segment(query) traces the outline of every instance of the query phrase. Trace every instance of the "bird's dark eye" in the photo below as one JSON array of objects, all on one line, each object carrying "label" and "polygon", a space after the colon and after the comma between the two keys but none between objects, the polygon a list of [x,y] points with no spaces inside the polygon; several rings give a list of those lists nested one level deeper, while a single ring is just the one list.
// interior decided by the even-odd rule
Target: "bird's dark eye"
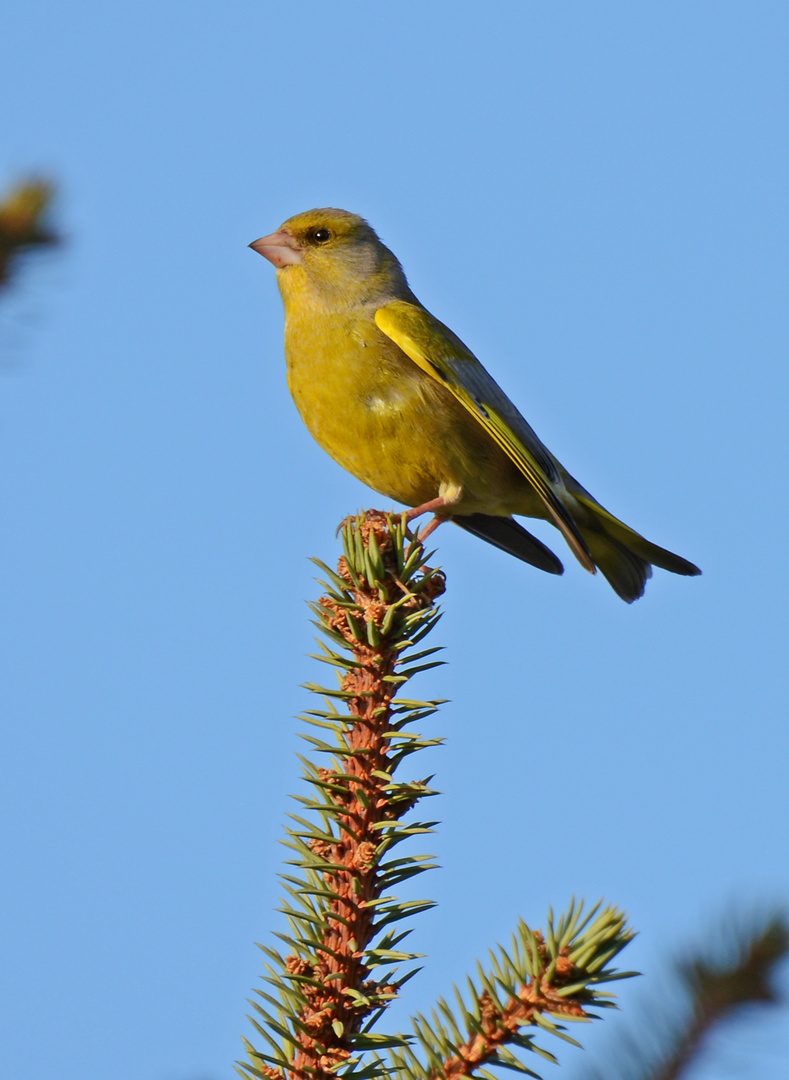
[{"label": "bird's dark eye", "polygon": [[329,229],[321,228],[312,231],[311,239],[318,244],[323,244],[329,241],[332,236],[332,234]]}]

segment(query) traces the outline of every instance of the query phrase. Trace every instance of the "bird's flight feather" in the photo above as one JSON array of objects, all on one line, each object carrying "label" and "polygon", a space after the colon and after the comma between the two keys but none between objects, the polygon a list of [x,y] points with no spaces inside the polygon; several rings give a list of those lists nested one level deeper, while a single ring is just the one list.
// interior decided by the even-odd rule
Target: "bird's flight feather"
[{"label": "bird's flight feather", "polygon": [[553,459],[531,428],[476,358],[451,331],[422,307],[396,299],[375,312],[376,325],[389,337],[425,372],[449,389],[474,418],[483,426],[535,489],[580,562],[594,574],[595,566],[584,540],[570,514],[552,487],[562,481]]}]

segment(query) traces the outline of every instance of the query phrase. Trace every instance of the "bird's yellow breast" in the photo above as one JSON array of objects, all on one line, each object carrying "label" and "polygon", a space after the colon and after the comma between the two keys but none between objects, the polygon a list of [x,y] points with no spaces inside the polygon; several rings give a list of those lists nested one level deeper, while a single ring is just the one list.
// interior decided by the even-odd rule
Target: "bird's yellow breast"
[{"label": "bird's yellow breast", "polygon": [[423,373],[374,323],[374,308],[355,307],[348,312],[325,312],[313,303],[286,304],[285,349],[290,390],[301,416],[314,438],[339,464],[376,491],[407,505],[419,505],[451,490],[461,492],[458,512],[512,512],[513,495],[519,504],[524,498],[524,482],[517,470],[451,393]]}]

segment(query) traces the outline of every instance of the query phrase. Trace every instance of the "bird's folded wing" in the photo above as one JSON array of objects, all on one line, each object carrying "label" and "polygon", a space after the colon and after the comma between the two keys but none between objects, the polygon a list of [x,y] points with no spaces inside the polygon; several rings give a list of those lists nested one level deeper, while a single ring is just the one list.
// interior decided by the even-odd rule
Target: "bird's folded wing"
[{"label": "bird's folded wing", "polygon": [[494,516],[476,513],[469,515],[457,515],[452,519],[455,524],[486,541],[494,546],[523,561],[552,574],[563,574],[563,565],[551,550],[511,517]]},{"label": "bird's folded wing", "polygon": [[453,332],[423,308],[405,301],[395,300],[378,309],[375,314],[376,325],[421,369],[449,390],[486,430],[522,473],[542,499],[547,509],[581,563],[593,573],[594,565],[586,545],[571,516],[551,486],[562,482],[556,463],[529,425],[473,354]]}]

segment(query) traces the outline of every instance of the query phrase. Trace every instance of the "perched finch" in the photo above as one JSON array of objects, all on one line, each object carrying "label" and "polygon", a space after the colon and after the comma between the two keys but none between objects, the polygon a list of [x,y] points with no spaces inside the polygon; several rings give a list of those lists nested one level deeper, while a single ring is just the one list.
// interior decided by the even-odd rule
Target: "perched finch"
[{"label": "perched finch", "polygon": [[275,265],[285,310],[285,350],[290,390],[301,416],[315,439],[341,466],[378,492],[410,507],[409,519],[430,511],[434,516],[423,535],[446,519],[530,564],[557,575],[564,569],[555,554],[514,520],[512,515],[546,519],[559,529],[580,563],[593,574],[597,566],[619,596],[629,603],[641,596],[653,565],[681,575],[699,575],[697,566],[643,538],[604,509],[557,461],[482,365],[460,339],[421,305],[409,288],[400,263],[363,218],[339,209],[315,209],[290,218],[275,232],[249,245]]}]

